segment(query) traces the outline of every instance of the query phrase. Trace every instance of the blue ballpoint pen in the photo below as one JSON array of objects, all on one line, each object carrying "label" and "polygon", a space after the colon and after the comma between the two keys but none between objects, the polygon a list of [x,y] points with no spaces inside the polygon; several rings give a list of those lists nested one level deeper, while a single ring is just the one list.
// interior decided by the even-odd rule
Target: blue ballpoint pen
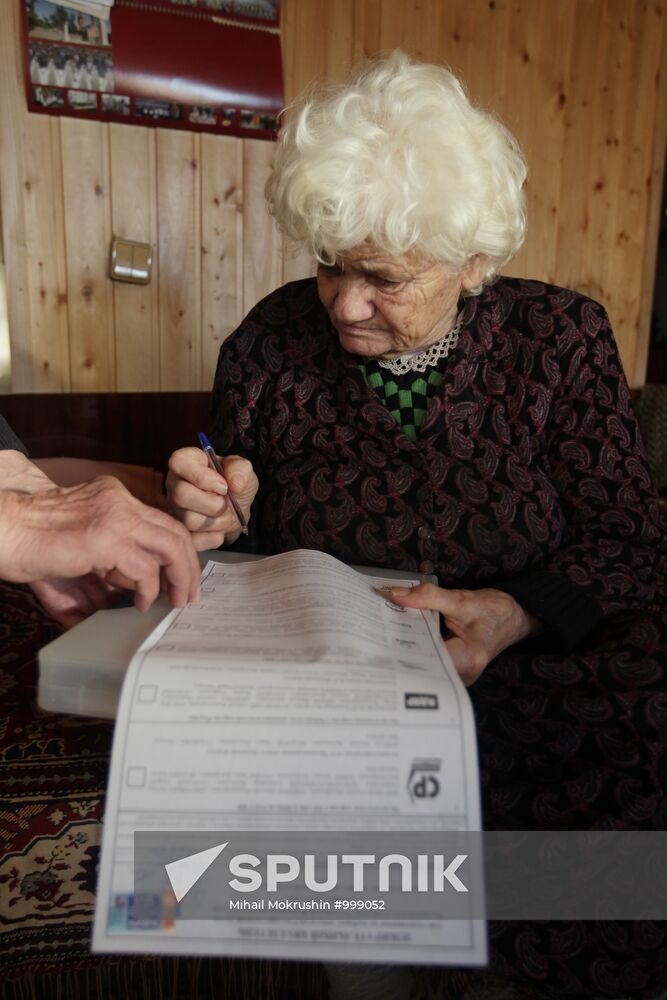
[{"label": "blue ballpoint pen", "polygon": [[[207,436],[203,432],[199,432],[198,436],[201,448],[207,456],[212,468],[224,478],[224,472],[221,464]],[[244,534],[248,536],[248,531],[247,522],[231,490],[227,494],[227,498],[232,507]]]}]

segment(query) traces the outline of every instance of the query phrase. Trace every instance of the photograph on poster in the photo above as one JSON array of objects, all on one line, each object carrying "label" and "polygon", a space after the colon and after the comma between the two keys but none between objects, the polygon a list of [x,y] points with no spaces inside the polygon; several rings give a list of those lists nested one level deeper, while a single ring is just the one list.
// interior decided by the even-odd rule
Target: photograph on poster
[{"label": "photograph on poster", "polygon": [[25,0],[29,37],[40,38],[52,41],[70,42],[84,45],[105,46],[111,45],[111,28],[109,19],[102,19],[74,10],[67,6],[52,0]]},{"label": "photograph on poster", "polygon": [[250,129],[273,130],[277,130],[277,115],[272,112],[256,112],[248,110],[240,110],[240,122],[242,127]]},{"label": "photograph on poster", "polygon": [[161,119],[180,120],[182,117],[183,110],[181,106],[177,104],[164,101],[160,101],[138,98],[135,102],[135,114],[140,117],[145,117],[157,120]]},{"label": "photograph on poster", "polygon": [[[281,0],[116,0],[113,18],[95,15],[99,7],[84,0],[13,0],[23,11],[25,76],[30,110],[77,116],[113,117],[128,123],[246,135],[259,139],[272,139],[277,129],[278,110],[283,104],[282,79],[278,25]],[[242,46],[235,37],[232,45],[242,51],[221,70],[218,56],[246,20]],[[151,39],[151,46],[137,45],[143,39]],[[171,6],[174,13],[182,17],[164,16]]]},{"label": "photograph on poster", "polygon": [[208,9],[230,14],[237,14],[241,16],[269,21],[278,22],[279,0],[201,0],[202,6]]},{"label": "photograph on poster", "polygon": [[52,87],[32,86],[32,95],[34,103],[46,108],[64,108],[64,94],[62,90]]},{"label": "photograph on poster", "polygon": [[30,79],[33,84],[109,92],[114,89],[113,66],[110,52],[105,50],[86,50],[81,48],[38,41],[30,41],[29,49],[30,71]]},{"label": "photograph on poster", "polygon": [[126,116],[130,114],[130,97],[128,96],[109,94],[101,94],[102,104],[102,111],[111,114],[122,115]]},{"label": "photograph on poster", "polygon": [[203,125],[210,125],[212,126],[216,124],[216,112],[214,108],[209,106],[195,106],[197,105],[191,107],[188,118],[190,122]]},{"label": "photograph on poster", "polygon": [[234,9],[236,14],[266,20],[277,21],[279,4],[278,0],[234,0]]},{"label": "photograph on poster", "polygon": [[96,93],[73,90],[68,90],[67,95],[68,105],[72,110],[79,111],[97,111],[97,97]]}]

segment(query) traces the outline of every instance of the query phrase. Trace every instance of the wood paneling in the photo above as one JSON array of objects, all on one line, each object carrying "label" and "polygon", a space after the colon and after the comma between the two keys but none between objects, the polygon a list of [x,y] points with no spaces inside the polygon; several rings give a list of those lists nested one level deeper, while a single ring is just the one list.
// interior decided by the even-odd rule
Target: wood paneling
[{"label": "wood paneling", "polygon": [[107,276],[108,253],[111,237],[111,208],[108,129],[90,121],[62,118],[61,123],[62,192],[65,209],[65,229],[71,387],[73,391],[112,390],[116,389],[115,368],[115,337],[112,288]]},{"label": "wood paneling", "polygon": [[265,209],[263,195],[273,151],[270,144],[247,140],[243,140],[243,224],[243,313],[248,312],[253,305],[282,282],[282,240],[274,222]]},{"label": "wood paneling", "polygon": [[202,267],[202,388],[208,388],[212,385],[219,349],[222,342],[236,327],[243,317],[243,145],[237,139],[202,136],[202,184],[201,193],[202,239],[201,243]]},{"label": "wood paneling", "polygon": [[[36,122],[33,116],[26,131],[24,150],[25,179],[23,183],[23,203],[25,215],[25,250],[27,269],[27,292],[30,320],[24,363],[38,388],[66,390],[70,388],[70,360],[69,353],[65,235],[63,212],[60,120],[54,118]],[[45,248],[53,248],[53,252],[45,252]]]},{"label": "wood paneling", "polygon": [[158,238],[157,271],[160,306],[160,387],[167,390],[199,389],[201,358],[200,259],[200,203],[198,193],[200,178],[199,134],[159,129],[157,139],[157,177],[159,229]]},{"label": "wood paneling", "polygon": [[638,333],[635,344],[635,358],[634,369],[629,372],[632,384],[645,385],[650,343],[651,318],[653,302],[660,217],[663,203],[665,162],[667,142],[667,29],[663,14],[662,33],[654,22],[652,26],[662,44],[662,52],[660,60],[660,69],[656,77],[656,107],[654,115],[655,127],[652,156],[648,165],[647,188],[649,193],[648,202],[648,215],[645,238],[642,245],[640,240],[640,252],[643,259],[642,277],[639,284],[640,298]]},{"label": "wood paneling", "polygon": [[[0,3],[0,188],[15,392],[198,390],[209,388],[220,344],[252,304],[281,282],[313,273],[312,261],[284,245],[264,208],[263,191],[272,145],[256,141],[31,115],[25,111],[18,16],[19,0]],[[419,58],[445,63],[461,76],[472,98],[498,114],[516,134],[529,159],[527,242],[507,271],[570,286],[604,301],[610,313],[628,375],[635,386],[644,383],[667,117],[666,0],[334,0],[283,0],[282,40],[287,100],[319,76],[340,81],[355,61],[398,46]],[[153,282],[147,287],[111,283],[106,272],[111,234],[152,243],[156,251]]]},{"label": "wood paneling", "polygon": [[[115,237],[149,243],[157,249],[158,239],[157,210],[156,130],[144,128],[134,128],[113,124],[110,128],[110,159],[113,182],[111,208],[112,230]],[[160,388],[159,309],[158,280],[153,280],[146,286],[119,282],[113,282],[113,296],[116,346],[116,390],[121,391],[151,391]]]}]

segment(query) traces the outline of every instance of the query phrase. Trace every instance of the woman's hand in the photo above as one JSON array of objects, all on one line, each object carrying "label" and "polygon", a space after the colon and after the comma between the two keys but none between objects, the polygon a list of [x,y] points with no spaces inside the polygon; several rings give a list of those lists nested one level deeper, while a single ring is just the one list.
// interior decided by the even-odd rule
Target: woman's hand
[{"label": "woman's hand", "polygon": [[541,622],[522,608],[511,595],[496,589],[465,590],[457,589],[447,590],[432,584],[421,584],[413,588],[387,587],[381,591],[399,606],[436,610],[443,616],[448,634],[445,644],[457,670],[466,686],[470,686],[478,678],[489,663],[506,648],[541,630]]},{"label": "woman's hand", "polygon": [[210,468],[206,454],[201,449],[189,447],[175,451],[169,461],[169,470],[166,481],[169,511],[173,516],[182,521],[191,533],[195,548],[200,551],[235,541],[241,532],[240,525],[232,507],[226,499],[228,488],[232,491],[246,519],[250,519],[250,509],[258,489],[258,480],[249,461],[238,456],[228,456],[220,458],[225,474],[224,478]]}]

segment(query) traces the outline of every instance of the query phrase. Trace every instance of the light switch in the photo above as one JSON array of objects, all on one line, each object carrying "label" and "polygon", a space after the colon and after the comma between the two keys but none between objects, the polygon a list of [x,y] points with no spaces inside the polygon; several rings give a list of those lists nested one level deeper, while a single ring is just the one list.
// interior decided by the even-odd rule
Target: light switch
[{"label": "light switch", "polygon": [[152,259],[152,251],[150,245],[146,244],[134,244],[132,252],[132,277],[135,282],[146,284],[150,278]]},{"label": "light switch", "polygon": [[146,284],[150,281],[152,262],[152,248],[150,244],[120,239],[113,239],[111,247],[109,273],[113,280],[142,284]]}]

